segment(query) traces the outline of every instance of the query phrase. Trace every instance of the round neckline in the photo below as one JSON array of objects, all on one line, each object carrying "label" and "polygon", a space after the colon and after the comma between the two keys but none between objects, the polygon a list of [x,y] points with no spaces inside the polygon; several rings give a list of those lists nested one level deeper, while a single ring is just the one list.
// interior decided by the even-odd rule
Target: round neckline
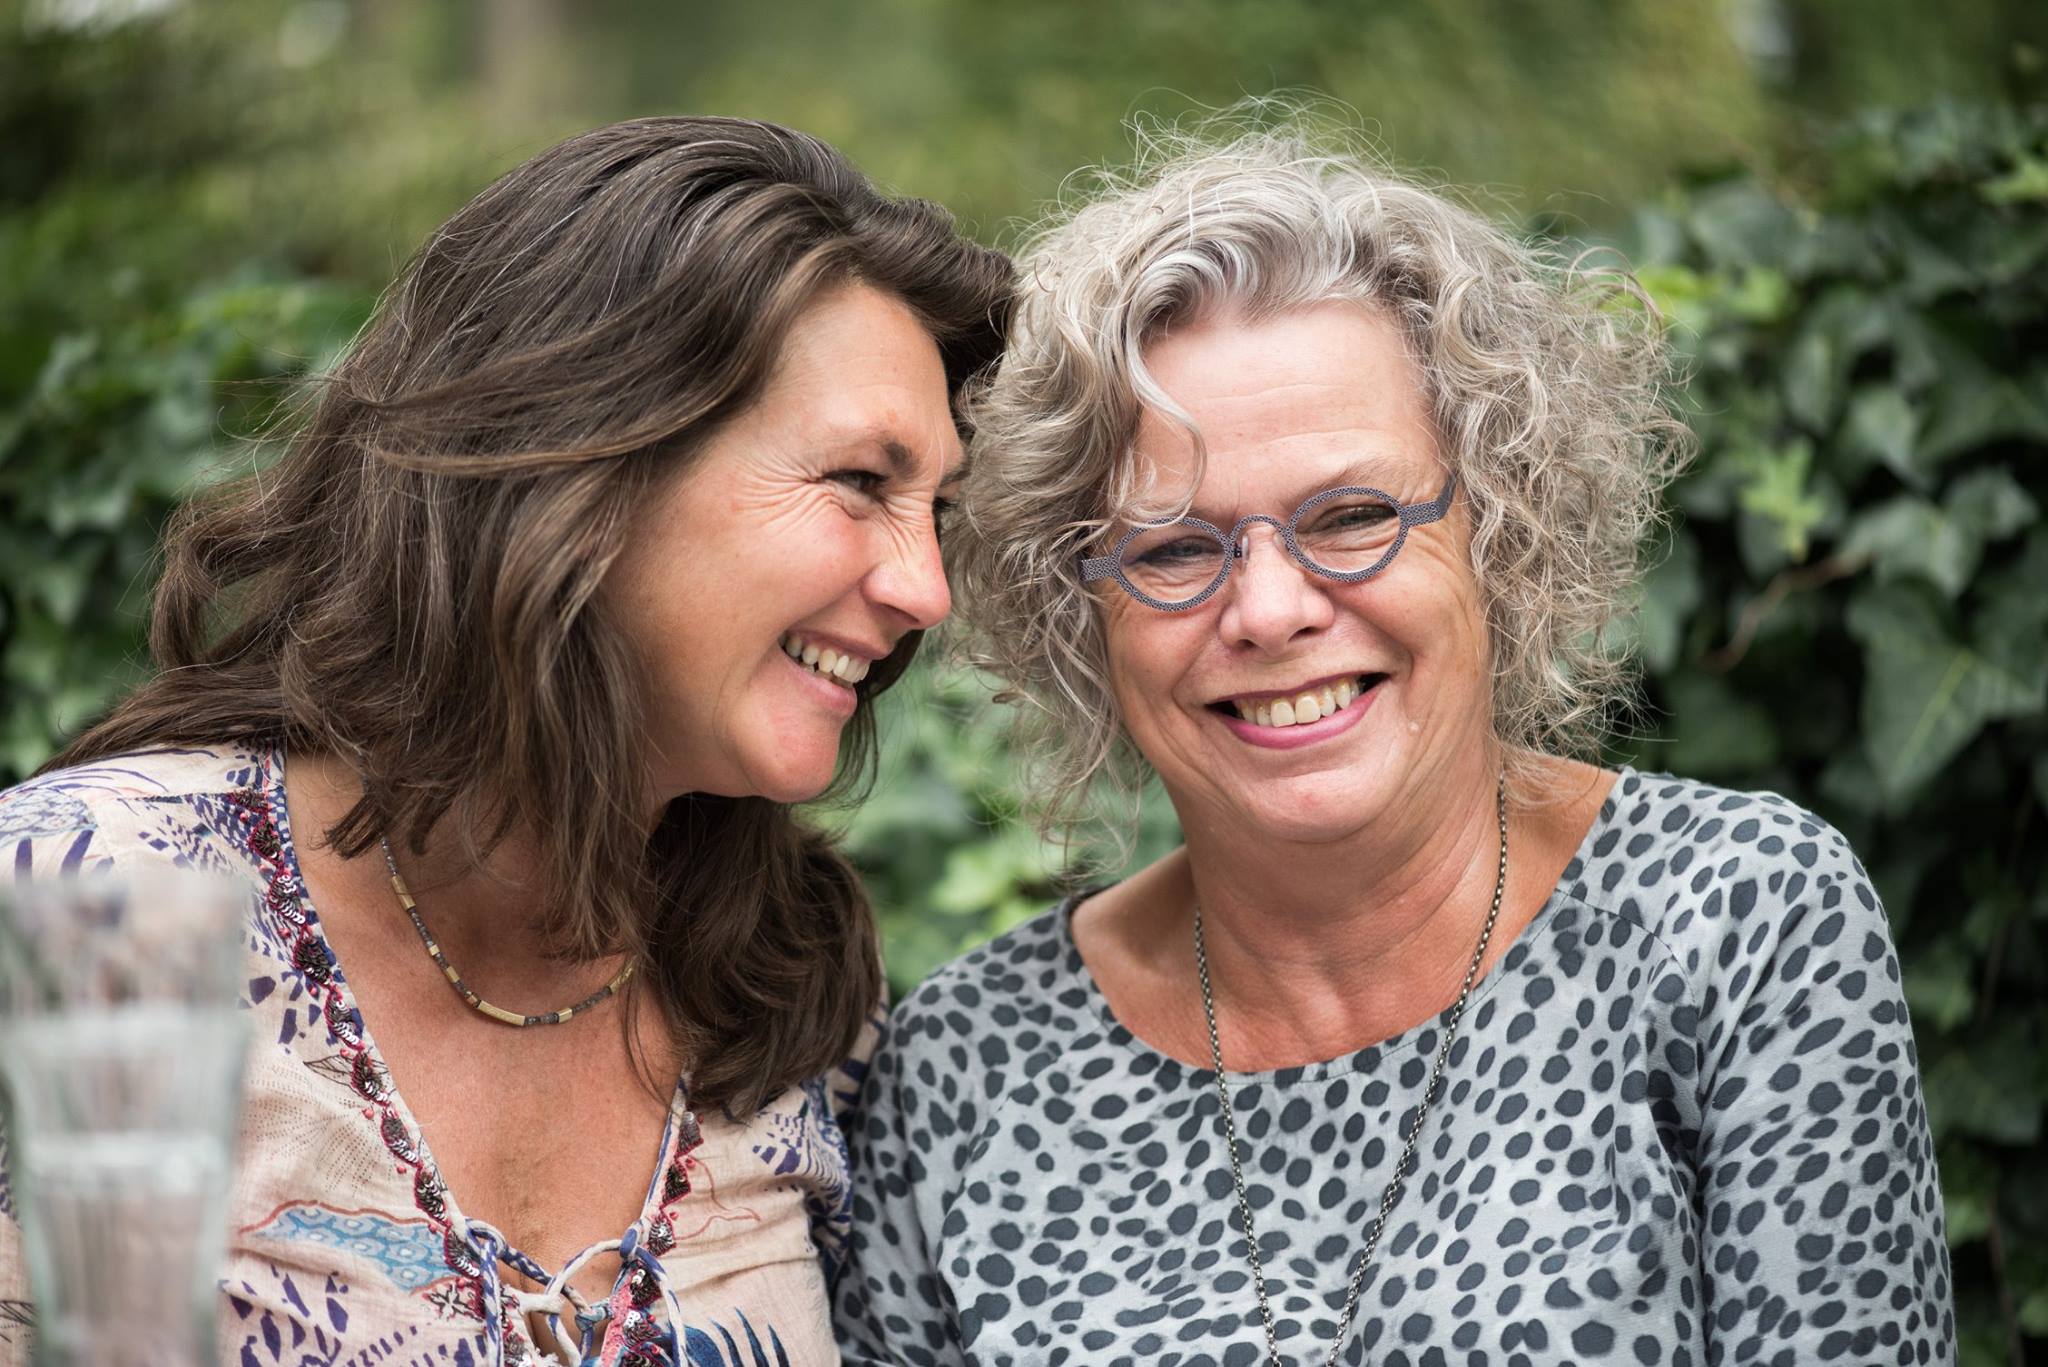
[{"label": "round neckline", "polygon": [[[1111,883],[1086,888],[1063,899],[1052,909],[1053,932],[1064,972],[1085,995],[1089,1011],[1101,1026],[1107,1042],[1158,1069],[1176,1069],[1204,1087],[1211,1084],[1216,1070],[1205,1065],[1191,1063],[1153,1047],[1119,1020],[1074,940],[1070,918],[1081,903],[1115,885]],[[1469,1016],[1509,972],[1519,968],[1549,931],[1561,908],[1573,901],[1566,889],[1567,880],[1584,867],[1598,841],[1612,825],[1621,802],[1641,776],[1632,766],[1622,765],[1600,808],[1538,913],[1520,931],[1474,984],[1466,1009]],[[1223,1070],[1223,1076],[1236,1085],[1281,1087],[1323,1081],[1336,1074],[1361,1072],[1387,1058],[1413,1051],[1424,1035],[1446,1028],[1453,1003],[1395,1034],[1329,1058],[1260,1071]]]},{"label": "round neckline", "polygon": [[[342,961],[325,932],[324,923],[308,887],[297,852],[286,782],[287,751],[281,742],[265,753],[266,792],[279,838],[279,859],[291,877],[296,899],[305,917],[305,929],[317,940],[326,957],[333,980],[361,1038],[364,1053],[381,1073],[387,1089],[387,1102],[413,1136],[413,1142],[438,1179],[440,1170],[426,1132],[378,1045],[374,1033],[349,980]],[[660,1200],[665,1174],[678,1157],[678,1142],[685,1128],[695,1128],[680,1081],[668,1107],[654,1167],[640,1210],[630,1229],[642,1231],[662,1214]],[[454,1188],[441,1178],[441,1190],[450,1229],[468,1231],[475,1222],[468,1216]],[[622,1285],[630,1267],[622,1265],[616,1284]],[[523,1258],[524,1254],[508,1246],[508,1251]]]}]

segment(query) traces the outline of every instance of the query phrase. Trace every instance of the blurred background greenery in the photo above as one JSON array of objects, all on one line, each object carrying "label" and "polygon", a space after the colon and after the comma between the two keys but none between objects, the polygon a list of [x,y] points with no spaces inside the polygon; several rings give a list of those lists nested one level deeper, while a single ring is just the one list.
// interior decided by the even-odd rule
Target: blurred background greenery
[{"label": "blurred background greenery", "polygon": [[[1792,795],[1843,827],[1873,868],[1901,943],[1948,1202],[1965,1362],[2017,1362],[2048,1347],[2048,1055],[2041,1046],[2048,999],[2048,525],[2048,10],[2039,0],[1322,0],[1131,0],[1123,4],[914,0],[725,6],[628,0],[0,0],[0,783],[23,776],[145,668],[139,633],[160,521],[180,494],[255,457],[241,440],[271,417],[286,382],[334,356],[422,235],[494,175],[564,134],[621,116],[688,109],[775,118],[834,140],[892,189],[942,199],[983,239],[1009,245],[1078,167],[1126,155],[1131,117],[1172,118],[1277,89],[1317,90],[1349,105],[1397,161],[1460,186],[1523,230],[1622,246],[1670,313],[1704,447],[1634,621],[1646,669],[1644,708],[1614,759]],[[980,680],[924,666],[886,701],[881,783],[857,814],[831,814],[871,875],[899,990],[951,955],[1034,912],[1083,871],[1019,820],[1029,794]],[[1171,814],[1155,799],[1138,816],[1140,859],[1173,842]]]}]

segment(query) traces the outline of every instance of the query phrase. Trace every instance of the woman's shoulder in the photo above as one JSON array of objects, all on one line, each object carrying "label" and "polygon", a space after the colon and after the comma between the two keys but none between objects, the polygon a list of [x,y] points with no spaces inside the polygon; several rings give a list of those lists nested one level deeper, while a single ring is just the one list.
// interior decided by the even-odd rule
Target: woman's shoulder
[{"label": "woman's shoulder", "polygon": [[244,804],[267,801],[275,770],[275,755],[241,746],[186,746],[156,748],[103,757],[82,764],[48,771],[0,792],[0,846],[18,869],[26,859],[33,870],[38,849],[52,846],[66,868],[103,864],[127,852],[153,850],[175,855],[183,840],[206,829],[205,806],[214,803]]},{"label": "woman's shoulder", "polygon": [[1853,959],[1874,964],[1890,960],[1891,946],[1884,913],[1865,870],[1844,834],[1822,817],[1776,792],[1735,790],[1683,777],[1630,770],[1615,785],[1593,830],[1561,879],[1560,892],[1601,916],[1629,923],[1658,942],[1692,983],[1696,997],[1731,1004],[1766,974],[1805,975],[1836,959]]},{"label": "woman's shoulder", "polygon": [[903,998],[889,1017],[862,1100],[872,1120],[883,1118],[904,1138],[917,1126],[930,1131],[923,1159],[935,1167],[965,1162],[963,1145],[985,1129],[1060,1058],[1101,1031],[1100,1019],[1078,974],[1066,923],[1074,899],[1068,899],[943,966]]},{"label": "woman's shoulder", "polygon": [[1086,989],[1075,973],[1071,938],[1066,919],[1077,897],[1065,900],[935,970],[903,998],[891,1014],[887,1033],[891,1042],[972,1037],[991,1029],[1012,1030],[1023,1024],[1042,1028],[1063,1006],[1070,1011],[1085,1005]]},{"label": "woman's shoulder", "polygon": [[1567,872],[1602,893],[1654,893],[1691,885],[1701,892],[1725,880],[1760,877],[1781,882],[1864,876],[1846,837],[1825,819],[1776,792],[1735,790],[1675,775],[1628,770],[1615,782],[1586,846]]}]

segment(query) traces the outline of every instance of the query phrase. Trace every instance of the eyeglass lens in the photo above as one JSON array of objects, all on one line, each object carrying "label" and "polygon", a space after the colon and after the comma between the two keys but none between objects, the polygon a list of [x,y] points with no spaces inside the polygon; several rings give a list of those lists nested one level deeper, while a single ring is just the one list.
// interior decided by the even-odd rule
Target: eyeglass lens
[{"label": "eyeglass lens", "polygon": [[[1311,565],[1340,575],[1373,567],[1397,541],[1401,526],[1399,509],[1389,501],[1366,494],[1345,493],[1317,502],[1296,514],[1295,544]],[[1198,595],[1223,574],[1228,551],[1225,540],[1205,528],[1180,522],[1139,531],[1124,548],[1120,564],[1126,579],[1146,594],[1166,602],[1180,602]]]}]

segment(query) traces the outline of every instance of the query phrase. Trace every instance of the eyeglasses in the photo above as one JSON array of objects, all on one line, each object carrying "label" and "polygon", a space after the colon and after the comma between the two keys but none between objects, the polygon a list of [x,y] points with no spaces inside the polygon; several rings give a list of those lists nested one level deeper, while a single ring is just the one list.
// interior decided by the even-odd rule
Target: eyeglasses
[{"label": "eyeglasses", "polygon": [[1285,523],[1263,513],[1242,517],[1228,532],[1200,518],[1190,517],[1140,525],[1125,531],[1109,555],[1080,559],[1083,582],[1111,579],[1137,601],[1160,611],[1183,611],[1199,606],[1224,588],[1233,562],[1247,555],[1246,531],[1256,522],[1274,527],[1290,555],[1306,570],[1339,583],[1361,583],[1384,571],[1400,551],[1411,528],[1442,520],[1449,510],[1457,477],[1451,473],[1434,501],[1406,504],[1375,488],[1349,485],[1324,491],[1305,500]]}]

